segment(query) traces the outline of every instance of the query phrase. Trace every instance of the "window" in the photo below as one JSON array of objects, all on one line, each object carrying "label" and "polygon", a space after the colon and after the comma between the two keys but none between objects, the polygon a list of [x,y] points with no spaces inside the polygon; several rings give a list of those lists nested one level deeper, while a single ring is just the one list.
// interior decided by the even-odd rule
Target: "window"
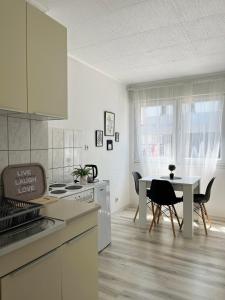
[{"label": "window", "polygon": [[175,144],[174,128],[175,126],[174,117],[175,111],[175,107],[174,103],[162,103],[161,105],[155,104],[148,106],[143,106],[141,109],[141,138],[140,142],[142,150],[141,149],[142,155],[147,156],[151,159],[162,158],[160,159],[166,158],[173,157],[174,153],[173,149]]},{"label": "window", "polygon": [[190,106],[190,126],[187,126],[187,130],[185,133],[186,139],[190,138],[188,152],[186,158],[196,158],[202,159],[207,156],[207,153],[214,151],[214,144],[218,134],[218,126],[220,126],[220,120],[218,120],[219,110],[221,109],[220,105],[220,101],[215,100],[195,99],[192,104],[182,104],[182,114],[187,114],[189,109],[185,107]]},{"label": "window", "polygon": [[221,123],[220,115],[222,117],[221,108],[221,99],[206,96],[204,97],[193,97],[193,101],[189,102],[178,99],[168,100],[151,101],[147,104],[141,105],[140,116],[138,145],[139,149],[139,156],[153,162],[157,160],[174,161],[187,161],[190,159],[198,161],[214,155],[223,161],[223,149],[219,148],[221,143],[220,129]]}]

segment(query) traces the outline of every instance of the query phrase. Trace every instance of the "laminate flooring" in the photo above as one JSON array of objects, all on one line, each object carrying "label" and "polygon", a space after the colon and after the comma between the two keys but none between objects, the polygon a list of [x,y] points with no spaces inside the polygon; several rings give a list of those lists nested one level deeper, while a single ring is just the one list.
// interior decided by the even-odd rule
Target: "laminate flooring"
[{"label": "laminate flooring", "polygon": [[133,223],[134,209],[128,209],[118,213],[112,217],[112,243],[99,256],[99,300],[125,300],[129,299],[136,300],[157,300],[161,299],[166,300],[188,300],[193,299],[214,300],[225,300],[225,223],[214,221],[207,237],[204,234],[204,229],[202,224],[194,228],[194,236],[192,240],[184,239],[176,223],[175,225],[177,237],[173,237],[171,223],[165,218],[149,235],[148,228],[140,229],[136,223]]}]

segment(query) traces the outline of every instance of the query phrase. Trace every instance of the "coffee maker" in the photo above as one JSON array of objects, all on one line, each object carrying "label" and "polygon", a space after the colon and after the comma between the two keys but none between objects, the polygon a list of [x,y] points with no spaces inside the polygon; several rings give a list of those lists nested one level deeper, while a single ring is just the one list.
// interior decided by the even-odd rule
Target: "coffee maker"
[{"label": "coffee maker", "polygon": [[84,166],[91,169],[91,172],[87,179],[87,182],[90,183],[94,183],[99,181],[100,180],[96,179],[98,175],[98,169],[96,165],[91,164],[87,164]]}]

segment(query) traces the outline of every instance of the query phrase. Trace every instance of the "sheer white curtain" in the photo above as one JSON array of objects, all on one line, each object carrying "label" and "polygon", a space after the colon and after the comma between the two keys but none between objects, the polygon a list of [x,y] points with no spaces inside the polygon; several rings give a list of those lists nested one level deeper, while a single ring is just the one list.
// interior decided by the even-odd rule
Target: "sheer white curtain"
[{"label": "sheer white curtain", "polygon": [[196,175],[201,176],[203,189],[210,178],[213,176],[220,153],[221,134],[225,86],[225,78],[218,79],[208,79],[182,82],[165,86],[157,86],[146,88],[139,88],[131,91],[130,93],[134,109],[134,158],[135,162],[139,162],[143,174],[156,175],[168,174],[168,164],[174,163],[177,167],[176,174],[181,176],[190,175]]}]

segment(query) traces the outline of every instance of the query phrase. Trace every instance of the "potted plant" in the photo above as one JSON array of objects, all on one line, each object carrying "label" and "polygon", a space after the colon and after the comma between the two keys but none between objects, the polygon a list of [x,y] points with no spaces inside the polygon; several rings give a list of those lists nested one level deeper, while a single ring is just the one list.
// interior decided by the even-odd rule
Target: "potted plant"
[{"label": "potted plant", "polygon": [[80,184],[83,185],[87,184],[87,178],[90,173],[91,173],[91,169],[87,167],[82,167],[80,164],[80,167],[74,169],[72,173],[73,176],[76,176],[76,178],[80,178]]},{"label": "potted plant", "polygon": [[176,166],[172,164],[171,163],[168,167],[168,169],[169,169],[171,173],[170,174],[170,179],[173,180],[174,178],[174,173],[173,172],[176,168]]}]

